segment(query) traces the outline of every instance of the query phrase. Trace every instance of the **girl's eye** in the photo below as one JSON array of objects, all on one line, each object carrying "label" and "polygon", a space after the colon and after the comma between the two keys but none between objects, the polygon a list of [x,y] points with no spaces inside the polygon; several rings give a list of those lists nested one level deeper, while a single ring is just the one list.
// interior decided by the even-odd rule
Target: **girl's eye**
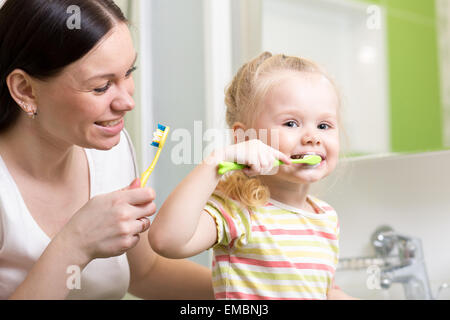
[{"label": "girl's eye", "polygon": [[325,123],[322,123],[318,125],[318,128],[322,130],[325,130],[331,127],[329,125]]},{"label": "girl's eye", "polygon": [[106,85],[107,86],[105,86],[101,88],[94,89],[93,91],[97,93],[103,93],[107,91],[110,87],[111,85],[111,81],[108,81]]},{"label": "girl's eye", "polygon": [[298,125],[294,120],[293,122],[292,120],[287,122],[283,125],[294,128],[298,127]]}]

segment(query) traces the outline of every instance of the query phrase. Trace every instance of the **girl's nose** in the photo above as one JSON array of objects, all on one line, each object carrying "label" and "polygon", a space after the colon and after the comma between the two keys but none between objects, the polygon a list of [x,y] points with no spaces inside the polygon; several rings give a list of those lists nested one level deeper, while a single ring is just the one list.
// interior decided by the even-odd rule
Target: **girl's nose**
[{"label": "girl's nose", "polygon": [[302,136],[302,144],[307,145],[320,145],[321,142],[320,141],[319,137],[318,137],[315,135],[310,134],[306,134]]}]

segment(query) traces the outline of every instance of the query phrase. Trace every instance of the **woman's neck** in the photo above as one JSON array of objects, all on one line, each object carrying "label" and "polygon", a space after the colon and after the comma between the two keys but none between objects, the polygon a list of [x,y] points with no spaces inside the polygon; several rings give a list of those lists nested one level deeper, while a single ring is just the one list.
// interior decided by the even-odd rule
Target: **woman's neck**
[{"label": "woman's neck", "polygon": [[269,188],[270,192],[270,197],[275,200],[296,208],[302,209],[310,211],[311,207],[307,201],[307,197],[309,189],[309,184],[292,183],[285,180],[282,180],[275,176],[260,176],[261,181]]},{"label": "woman's neck", "polygon": [[28,120],[21,117],[12,128],[0,135],[0,154],[9,165],[13,165],[15,170],[20,170],[20,172],[36,179],[50,182],[54,181],[63,182],[70,177],[71,170],[75,161],[77,161],[77,147],[51,137],[48,133],[41,131]]}]

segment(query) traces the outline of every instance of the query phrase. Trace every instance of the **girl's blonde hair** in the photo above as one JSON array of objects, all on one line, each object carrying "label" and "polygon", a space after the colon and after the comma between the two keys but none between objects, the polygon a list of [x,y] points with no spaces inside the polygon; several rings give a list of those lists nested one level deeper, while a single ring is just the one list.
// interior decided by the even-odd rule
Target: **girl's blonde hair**
[{"label": "girl's blonde hair", "polygon": [[[304,58],[282,55],[283,54],[273,55],[269,52],[265,52],[242,66],[226,89],[225,102],[227,107],[226,114],[226,120],[230,128],[237,122],[244,123],[251,126],[254,119],[258,117],[261,102],[272,87],[279,79],[273,75],[283,72],[319,73],[328,79],[336,89],[337,95],[340,101],[338,91],[333,80],[320,66],[313,62]],[[250,207],[255,207],[265,205],[270,197],[270,193],[268,187],[264,185],[258,177],[249,178],[241,171],[236,171],[222,178],[217,188],[220,191],[226,196],[240,202],[244,205]]]}]

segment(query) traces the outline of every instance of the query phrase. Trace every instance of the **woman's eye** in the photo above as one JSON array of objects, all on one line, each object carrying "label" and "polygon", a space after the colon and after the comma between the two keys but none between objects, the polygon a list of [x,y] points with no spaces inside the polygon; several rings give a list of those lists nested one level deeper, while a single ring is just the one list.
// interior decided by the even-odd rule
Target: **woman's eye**
[{"label": "woman's eye", "polygon": [[137,70],[137,66],[135,66],[132,68],[126,73],[126,77],[129,77],[133,72]]},{"label": "woman's eye", "polygon": [[103,93],[107,91],[110,87],[111,85],[111,81],[107,81],[109,82],[104,87],[95,89],[93,91],[97,93]]},{"label": "woman's eye", "polygon": [[289,121],[287,122],[283,125],[294,128],[299,126],[298,125],[295,121]]},{"label": "woman's eye", "polygon": [[318,125],[318,128],[322,130],[325,130],[331,127],[329,125],[325,123],[322,123]]}]

